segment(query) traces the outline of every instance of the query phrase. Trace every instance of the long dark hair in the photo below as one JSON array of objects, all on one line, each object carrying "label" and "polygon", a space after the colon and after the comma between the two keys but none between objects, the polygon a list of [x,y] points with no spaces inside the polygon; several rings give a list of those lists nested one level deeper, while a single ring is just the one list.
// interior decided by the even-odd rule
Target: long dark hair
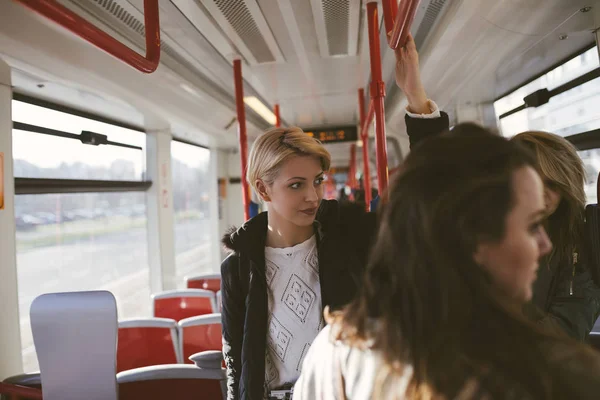
[{"label": "long dark hair", "polygon": [[562,265],[569,266],[563,261],[571,258],[574,252],[581,249],[583,242],[584,214],[586,199],[584,188],[585,174],[583,163],[577,154],[575,147],[565,139],[557,135],[545,132],[529,131],[517,135],[511,139],[527,147],[534,153],[539,171],[547,187],[557,192],[562,196],[558,207],[548,220],[548,233],[554,245],[551,258],[556,257]]},{"label": "long dark hair", "polygon": [[547,360],[537,344],[547,337],[520,314],[520,304],[513,304],[494,286],[490,275],[473,261],[473,255],[479,242],[483,240],[500,241],[505,235],[505,219],[514,205],[513,177],[516,170],[536,165],[533,156],[518,144],[497,136],[474,134],[457,136],[449,135],[428,140],[412,151],[390,187],[388,203],[384,207],[376,240],[360,294],[343,312],[332,316],[335,322],[334,336],[350,345],[373,344],[385,359],[384,379],[400,375],[402,366],[410,365],[413,369],[411,398],[426,398],[432,390],[453,399],[468,378],[484,375],[485,370],[504,376],[514,386],[497,388],[500,397],[517,386],[534,398],[551,398],[559,384],[552,378]]}]

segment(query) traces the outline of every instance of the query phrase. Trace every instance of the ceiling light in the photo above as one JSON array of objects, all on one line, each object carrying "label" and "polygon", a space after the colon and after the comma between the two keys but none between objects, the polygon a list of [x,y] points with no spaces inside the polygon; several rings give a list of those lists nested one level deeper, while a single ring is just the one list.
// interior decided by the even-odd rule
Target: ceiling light
[{"label": "ceiling light", "polygon": [[247,105],[255,112],[271,125],[275,127],[276,121],[276,117],[274,113],[267,107],[257,98],[253,96],[247,96],[249,97],[244,97],[244,101],[246,105]]}]

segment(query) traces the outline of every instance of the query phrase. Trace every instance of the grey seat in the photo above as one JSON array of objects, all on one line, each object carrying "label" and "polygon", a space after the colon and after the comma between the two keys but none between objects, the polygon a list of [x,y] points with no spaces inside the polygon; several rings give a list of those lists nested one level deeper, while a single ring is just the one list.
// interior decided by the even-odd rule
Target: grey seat
[{"label": "grey seat", "polygon": [[44,400],[117,400],[116,365],[117,323],[117,311],[115,297],[108,291],[90,291],[46,294],[37,297],[32,304],[30,311],[30,318],[34,342],[39,362],[43,395]]}]

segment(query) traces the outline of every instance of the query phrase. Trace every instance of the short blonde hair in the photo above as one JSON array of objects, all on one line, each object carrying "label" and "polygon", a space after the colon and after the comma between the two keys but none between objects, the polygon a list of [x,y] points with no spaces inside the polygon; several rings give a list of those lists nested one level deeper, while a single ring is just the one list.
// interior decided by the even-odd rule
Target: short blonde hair
[{"label": "short blonde hair", "polygon": [[291,127],[289,128],[275,128],[268,130],[256,139],[252,147],[250,153],[247,168],[246,179],[252,186],[257,193],[256,181],[260,179],[267,185],[271,185],[276,178],[283,163],[293,156],[312,156],[319,159],[324,173],[329,170],[331,162],[331,156],[321,142],[305,133],[303,130],[297,127]]}]

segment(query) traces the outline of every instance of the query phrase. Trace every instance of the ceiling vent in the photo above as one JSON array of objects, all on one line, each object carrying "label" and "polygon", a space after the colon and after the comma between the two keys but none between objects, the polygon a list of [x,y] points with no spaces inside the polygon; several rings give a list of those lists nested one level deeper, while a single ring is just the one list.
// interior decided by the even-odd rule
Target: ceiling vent
[{"label": "ceiling vent", "polygon": [[422,1],[417,12],[415,20],[413,24],[414,26],[418,26],[417,32],[414,34],[414,38],[417,49],[420,49],[423,44],[437,22],[445,7],[450,2],[447,0],[431,0],[429,1]]},{"label": "ceiling vent", "polygon": [[231,41],[250,65],[280,62],[286,62],[256,0],[195,0],[204,7]]},{"label": "ceiling vent", "polygon": [[[77,2],[77,6],[78,6],[95,15],[99,11],[106,13],[108,13],[120,21],[130,29],[138,34],[143,40],[145,37],[145,26],[143,21],[141,21],[130,13],[123,5],[114,0],[92,0],[89,2]],[[161,51],[176,59],[180,59],[175,50],[161,39]]]},{"label": "ceiling vent", "polygon": [[322,57],[343,56],[355,56],[357,52],[359,30],[360,10],[360,1],[354,0],[311,0],[311,6],[318,40],[319,50]]}]

